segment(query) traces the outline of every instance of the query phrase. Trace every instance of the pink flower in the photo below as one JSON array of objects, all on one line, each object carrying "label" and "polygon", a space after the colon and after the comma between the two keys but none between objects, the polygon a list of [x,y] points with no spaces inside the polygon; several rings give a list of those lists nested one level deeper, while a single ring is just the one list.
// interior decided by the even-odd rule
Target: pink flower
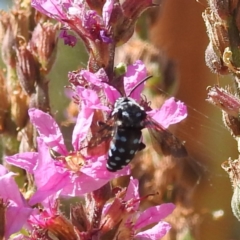
[{"label": "pink flower", "polygon": [[107,44],[111,42],[110,34],[108,26],[108,22],[110,17],[113,1],[107,1],[103,8],[103,18],[95,11],[88,8],[86,3],[84,1],[62,0],[64,1],[50,0],[32,0],[32,6],[37,10],[44,14],[61,22],[64,23],[64,33],[60,33],[60,37],[64,37],[65,43],[72,46],[75,44],[76,39],[72,36],[66,34],[66,29],[72,30],[76,33],[86,42],[90,41],[94,42],[96,41],[100,41]]},{"label": "pink flower", "polygon": [[[165,102],[160,109],[151,109],[145,112],[161,125],[165,128],[168,128],[170,124],[175,124],[181,121],[187,117],[187,110],[185,105],[180,101],[175,101],[173,97],[165,101]],[[144,87],[144,83],[139,86],[132,92],[130,96],[129,94],[133,88],[147,76],[147,72],[145,66],[142,61],[138,60],[132,65],[128,66],[127,71],[125,75],[123,80],[124,88],[126,95],[136,100],[138,102],[144,102],[140,95]],[[102,73],[102,68],[96,74],[92,73],[86,70],[82,70],[81,73],[82,77],[90,83],[104,90],[104,92],[108,102],[109,102],[113,105],[118,98],[121,97],[120,93],[113,87],[107,83],[109,81],[101,77],[105,75]]]},{"label": "pink flower", "polygon": [[[103,228],[103,233],[108,231],[110,229],[117,228],[116,234],[120,240],[123,235],[127,240],[127,236],[134,236],[133,239],[140,240],[157,240],[163,237],[171,228],[170,224],[162,220],[165,218],[170,214],[171,214],[175,207],[173,203],[167,203],[156,206],[151,207],[142,212],[139,209],[139,205],[141,200],[138,193],[138,180],[134,179],[131,179],[127,190],[123,199],[120,197],[125,193],[122,191],[118,194],[116,196],[112,203],[108,203],[105,207],[103,214],[102,223],[105,223],[102,228]],[[141,229],[145,228],[151,224],[157,224],[151,228],[147,230],[141,231]],[[121,223],[118,227],[116,226],[120,221]],[[109,222],[108,219],[112,219]]]},{"label": "pink flower", "polygon": [[[75,151],[68,152],[64,144],[64,139],[58,126],[54,119],[48,114],[36,109],[30,109],[29,112],[30,120],[36,128],[39,134],[39,138],[37,139],[38,147],[38,153],[20,153],[13,156],[6,157],[7,162],[22,168],[33,174],[37,188],[36,192],[32,197],[29,202],[32,205],[42,201],[47,197],[57,193],[63,196],[79,196],[94,191],[102,186],[112,179],[120,176],[129,174],[129,166],[114,174],[106,170],[106,155],[98,156],[97,157],[83,156],[79,151],[81,148],[81,142],[85,139],[92,121],[94,109],[91,105],[86,106],[82,103],[82,108],[79,114],[72,136],[72,144]],[[62,155],[54,159],[50,153],[50,149]],[[96,105],[96,100],[92,102]]]},{"label": "pink flower", "polygon": [[18,187],[14,180],[14,178],[15,174],[6,170],[4,166],[0,165],[0,204],[4,206],[5,204],[5,216],[4,237],[9,240],[9,236],[14,233],[18,232],[23,226],[32,212],[32,209],[27,203],[20,192]]}]

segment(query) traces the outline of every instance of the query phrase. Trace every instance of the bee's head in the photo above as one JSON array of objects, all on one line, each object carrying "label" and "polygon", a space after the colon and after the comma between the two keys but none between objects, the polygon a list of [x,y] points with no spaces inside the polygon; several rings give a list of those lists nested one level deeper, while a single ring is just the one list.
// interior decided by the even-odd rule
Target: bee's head
[{"label": "bee's head", "polygon": [[112,112],[112,117],[114,114],[117,118],[119,127],[120,126],[127,127],[141,127],[142,125],[142,121],[146,118],[146,114],[143,107],[138,104],[135,100],[129,97],[122,97],[118,99],[117,99],[114,105],[114,108]]}]

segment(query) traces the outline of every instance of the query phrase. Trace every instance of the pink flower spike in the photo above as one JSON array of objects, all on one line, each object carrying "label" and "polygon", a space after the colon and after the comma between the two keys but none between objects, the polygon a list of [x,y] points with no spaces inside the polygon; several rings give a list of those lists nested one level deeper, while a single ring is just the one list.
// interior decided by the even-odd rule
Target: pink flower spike
[{"label": "pink flower spike", "polygon": [[181,121],[187,117],[187,109],[183,102],[179,101],[176,102],[172,96],[171,98],[167,99],[159,110],[153,110],[147,113],[151,116],[151,117],[159,123],[165,128],[168,128],[169,126],[170,125],[175,124]]},{"label": "pink flower spike", "polygon": [[141,232],[136,234],[134,238],[134,240],[158,240],[165,236],[167,232],[171,229],[171,225],[169,223],[162,221],[150,229]]},{"label": "pink flower spike", "polygon": [[[137,60],[133,65],[129,65],[127,69],[127,71],[124,78],[124,88],[127,95],[128,96],[131,90],[141,81],[147,76],[147,72],[146,68],[144,64],[141,60]],[[138,102],[140,99],[140,95],[142,92],[144,87],[144,83],[143,83],[134,90],[130,97],[135,99]]]},{"label": "pink flower spike", "polygon": [[18,232],[23,226],[32,212],[32,208],[30,208],[20,192],[19,191],[18,187],[13,177],[15,174],[7,171],[1,164],[0,166],[0,200],[2,199],[6,206],[5,232],[4,233],[5,239],[9,239],[9,236],[14,233]]},{"label": "pink flower spike", "polygon": [[57,124],[54,119],[50,116],[50,114],[44,112],[38,109],[32,108],[28,111],[30,119],[32,123],[36,128],[41,138],[43,138],[48,147],[53,149],[55,151],[63,155],[65,155],[67,152],[66,148],[64,144],[64,140],[61,132]]},{"label": "pink flower spike", "polygon": [[151,207],[147,209],[142,213],[141,214],[135,224],[135,229],[139,229],[145,227],[150,224],[158,222],[165,218],[170,214],[172,213],[175,208],[175,205],[171,203],[165,203],[167,204],[163,204],[156,206]]}]

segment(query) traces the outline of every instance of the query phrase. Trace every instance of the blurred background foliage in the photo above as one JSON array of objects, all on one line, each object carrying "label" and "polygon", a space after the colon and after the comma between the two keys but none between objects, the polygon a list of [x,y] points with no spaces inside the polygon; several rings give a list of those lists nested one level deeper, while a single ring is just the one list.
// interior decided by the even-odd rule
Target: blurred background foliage
[{"label": "blurred background foliage", "polygon": [[[186,141],[186,145],[191,157],[188,163],[184,165],[182,176],[186,177],[186,182],[192,182],[192,184],[186,184],[189,192],[194,191],[191,201],[191,206],[198,215],[198,219],[195,224],[193,217],[181,225],[183,229],[173,228],[180,233],[167,236],[166,239],[189,239],[212,240],[235,240],[240,239],[240,232],[239,223],[233,216],[230,205],[232,193],[231,185],[228,177],[221,167],[221,163],[225,161],[230,157],[233,159],[237,157],[237,144],[230,135],[228,131],[225,130],[221,121],[221,111],[211,105],[205,101],[207,94],[206,88],[210,85],[220,84],[220,86],[232,85],[230,77],[219,77],[211,73],[205,63],[204,56],[208,41],[206,30],[201,14],[208,5],[204,0],[199,3],[194,0],[166,0],[160,7],[145,13],[137,29],[141,31],[141,35],[144,39],[148,39],[156,48],[164,52],[169,59],[173,60],[176,66],[176,76],[174,87],[169,93],[187,104],[189,112],[188,120],[173,129],[177,136]],[[67,75],[69,71],[75,70],[86,66],[87,59],[87,55],[84,47],[79,44],[73,48],[64,45],[60,39],[58,46],[58,56],[54,66],[51,72],[48,76],[50,80],[50,100],[52,108],[52,112],[57,118],[58,122],[65,121],[65,110],[69,103],[69,99],[65,96],[64,87],[68,84]],[[197,179],[191,180],[192,162],[202,170]],[[11,1],[0,0],[0,8],[7,10],[11,4]],[[146,177],[142,181],[148,181]]]}]

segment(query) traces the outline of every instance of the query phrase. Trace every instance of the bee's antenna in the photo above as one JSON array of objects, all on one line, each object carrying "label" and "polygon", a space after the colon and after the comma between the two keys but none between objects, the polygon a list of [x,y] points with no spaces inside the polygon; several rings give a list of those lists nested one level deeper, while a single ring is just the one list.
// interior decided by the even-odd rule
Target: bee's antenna
[{"label": "bee's antenna", "polygon": [[133,87],[128,95],[128,98],[136,89],[137,88],[143,83],[152,77],[151,75],[149,76],[148,76],[141,81]]}]

